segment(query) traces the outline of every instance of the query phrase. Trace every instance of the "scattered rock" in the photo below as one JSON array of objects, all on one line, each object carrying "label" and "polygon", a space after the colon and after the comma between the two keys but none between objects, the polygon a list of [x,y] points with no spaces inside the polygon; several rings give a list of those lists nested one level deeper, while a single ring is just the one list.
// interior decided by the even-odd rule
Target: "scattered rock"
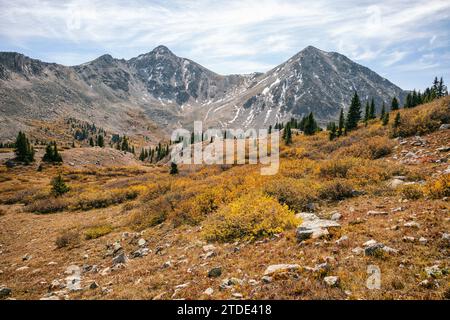
[{"label": "scattered rock", "polygon": [[383,249],[384,245],[380,243],[377,243],[370,245],[365,248],[364,252],[366,256],[374,256],[378,253]]},{"label": "scattered rock", "polygon": [[138,245],[140,247],[144,247],[146,244],[146,240],[142,238],[140,240],[139,238]]},{"label": "scattered rock", "polygon": [[420,226],[420,224],[414,221],[409,221],[411,222],[406,222],[404,225],[404,227],[413,228],[419,228]]},{"label": "scattered rock", "polygon": [[216,253],[214,251],[210,251],[208,252],[203,255],[203,259],[205,259],[205,260],[216,256]]},{"label": "scattered rock", "polygon": [[315,215],[310,213],[300,213],[295,215],[303,220],[302,224],[299,226],[296,233],[298,242],[301,242],[307,239],[311,238],[315,239],[323,237],[329,234],[328,228],[340,228],[340,224],[333,220],[329,220],[321,219]]},{"label": "scattered rock", "polygon": [[210,287],[211,288],[208,288],[202,293],[209,296],[213,295],[214,291],[214,289]]},{"label": "scattered rock", "polygon": [[28,261],[32,259],[32,255],[28,254],[26,254],[22,257],[22,261]]},{"label": "scattered rock", "polygon": [[439,287],[439,285],[436,280],[432,281],[433,280],[423,280],[423,281],[419,283],[419,286],[423,287],[427,289],[434,289]]},{"label": "scattered rock", "polygon": [[128,260],[124,252],[121,252],[121,253],[114,257],[112,261],[113,266],[115,266],[119,264],[123,264],[127,263],[127,259]]},{"label": "scattered rock", "polygon": [[214,267],[216,268],[212,268],[208,273],[208,277],[212,278],[216,278],[221,276],[222,274],[222,268],[220,267]]},{"label": "scattered rock", "polygon": [[331,220],[335,221],[339,221],[342,217],[341,213],[337,212],[333,212],[335,213],[332,213],[331,218]]},{"label": "scattered rock", "polygon": [[442,152],[449,152],[450,150],[450,146],[443,146],[445,147],[441,147],[437,149],[437,151]]},{"label": "scattered rock", "polygon": [[442,276],[442,271],[439,266],[440,265],[433,265],[433,266],[425,268],[425,271],[428,277],[438,278]]},{"label": "scattered rock", "polygon": [[415,238],[410,236],[404,236],[403,239],[404,242],[415,242]]},{"label": "scattered rock", "polygon": [[111,268],[109,267],[107,267],[105,268],[100,271],[100,275],[105,276],[111,273]]},{"label": "scattered rock", "polygon": [[97,282],[95,281],[94,281],[89,285],[89,289],[94,290],[98,288],[99,288],[99,286]]},{"label": "scattered rock", "polygon": [[141,248],[131,253],[131,259],[138,258],[146,256],[150,253],[150,250],[147,248]]},{"label": "scattered rock", "polygon": [[340,278],[336,276],[328,276],[324,278],[324,282],[330,287],[335,287],[339,286]]},{"label": "scattered rock", "polygon": [[152,300],[161,300],[167,293],[168,292],[163,292],[154,297],[153,298]]},{"label": "scattered rock", "polygon": [[167,261],[164,263],[162,267],[164,268],[168,268],[172,267],[172,261],[168,260],[170,261]]},{"label": "scattered rock", "polygon": [[419,243],[423,244],[423,245],[427,243],[428,241],[426,238],[422,237],[420,238],[419,239]]},{"label": "scattered rock", "polygon": [[450,124],[442,124],[439,129],[440,130],[445,130],[450,129]]},{"label": "scattered rock", "polygon": [[345,235],[343,236],[334,242],[338,245],[345,245],[349,243],[349,239],[348,236]]},{"label": "scattered rock", "polygon": [[0,299],[3,299],[11,295],[12,294],[12,290],[11,289],[7,287],[2,285],[1,287],[0,285]]},{"label": "scattered rock", "polygon": [[357,248],[352,249],[352,253],[356,254],[357,255],[361,255],[364,251],[364,249],[360,247],[355,247]]},{"label": "scattered rock", "polygon": [[26,271],[30,269],[28,266],[22,266],[24,267],[20,267],[16,269],[17,272],[21,272]]},{"label": "scattered rock", "polygon": [[56,279],[52,281],[50,285],[50,290],[54,290],[61,289],[65,288],[65,285],[60,282],[60,281]]},{"label": "scattered rock", "polygon": [[389,180],[387,184],[388,187],[392,189],[395,189],[399,187],[400,186],[404,185],[406,183],[403,180],[397,179],[394,178],[394,179]]},{"label": "scattered rock", "polygon": [[70,291],[77,291],[81,290],[81,269],[80,267],[75,265],[71,265],[66,269],[65,274],[68,275],[65,279],[66,281],[66,288]]},{"label": "scattered rock", "polygon": [[234,299],[243,299],[243,295],[240,293],[233,293],[232,296]]},{"label": "scattered rock", "polygon": [[299,270],[300,268],[301,267],[297,264],[280,264],[276,265],[271,265],[268,267],[267,268],[264,273],[265,276],[269,276],[275,274],[289,272],[294,272]]},{"label": "scattered rock", "polygon": [[368,211],[367,214],[367,215],[372,216],[388,215],[388,212],[386,211],[380,211],[370,210],[372,211]]},{"label": "scattered rock", "polygon": [[263,282],[267,284],[272,282],[273,280],[273,278],[269,276],[263,276],[261,279]]},{"label": "scattered rock", "polygon": [[259,284],[259,282],[253,279],[249,279],[251,280],[248,280],[248,282],[251,286],[255,286]]},{"label": "scattered rock", "polygon": [[205,253],[216,250],[216,247],[213,245],[212,244],[208,245],[203,246],[203,248],[202,248]]}]

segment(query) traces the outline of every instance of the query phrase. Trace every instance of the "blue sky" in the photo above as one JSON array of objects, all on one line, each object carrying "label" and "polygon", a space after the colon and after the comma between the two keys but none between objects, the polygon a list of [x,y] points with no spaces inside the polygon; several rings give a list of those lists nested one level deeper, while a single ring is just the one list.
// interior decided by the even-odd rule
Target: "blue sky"
[{"label": "blue sky", "polygon": [[358,1],[350,0],[329,1],[325,0],[305,1],[283,0],[195,0],[154,1],[136,0],[127,1],[107,0],[52,1],[48,0],[0,0],[0,51],[17,51],[41,60],[69,65],[82,64],[107,52],[117,58],[130,58],[149,51],[161,44],[168,46],[175,54],[191,59],[220,74],[263,72],[283,62],[308,45],[313,45],[323,50],[339,52],[379,73],[404,89],[423,88],[429,85],[436,74],[450,82],[450,0],[431,0],[427,1],[405,0]]}]

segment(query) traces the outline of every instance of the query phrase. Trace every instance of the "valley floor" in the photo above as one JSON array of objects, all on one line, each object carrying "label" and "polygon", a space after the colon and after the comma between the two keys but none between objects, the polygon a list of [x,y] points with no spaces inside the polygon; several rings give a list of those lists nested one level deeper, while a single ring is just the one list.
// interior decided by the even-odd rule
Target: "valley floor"
[{"label": "valley floor", "polygon": [[[272,178],[259,177],[257,167],[250,169],[244,166],[197,168],[180,168],[180,176],[171,177],[166,167],[136,165],[124,168],[83,169],[48,167],[37,173],[34,165],[0,171],[0,285],[11,289],[10,298],[20,299],[450,299],[449,267],[450,225],[448,190],[450,182],[449,157],[450,130],[446,129],[416,137],[382,140],[391,148],[389,153],[373,160],[366,158],[355,145],[386,139],[386,130],[375,123],[340,141],[329,142],[324,133],[314,137],[294,136],[294,145],[281,149],[282,165],[279,175]],[[322,219],[334,219],[341,227],[329,228],[330,233],[298,242],[295,228],[269,233],[264,237],[211,241],[211,220],[243,192],[258,201],[261,190],[289,206],[293,212],[311,211]],[[49,197],[49,182],[61,169],[71,192],[56,200]],[[380,287],[369,289],[373,274],[367,271],[380,270]],[[266,271],[270,265],[291,264],[274,273]],[[338,193],[348,184],[357,191],[349,195]],[[381,243],[382,250],[369,251],[372,245]],[[288,186],[287,190],[279,190],[284,185]],[[308,215],[302,214],[303,223]],[[350,154],[360,155],[351,159]]]}]

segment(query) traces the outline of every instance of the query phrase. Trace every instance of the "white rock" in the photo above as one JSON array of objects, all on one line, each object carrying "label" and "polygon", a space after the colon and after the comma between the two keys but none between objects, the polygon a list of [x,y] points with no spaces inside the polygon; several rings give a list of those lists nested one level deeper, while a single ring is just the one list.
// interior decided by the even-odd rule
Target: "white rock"
[{"label": "white rock", "polygon": [[265,270],[264,275],[266,276],[275,274],[280,273],[288,272],[292,272],[296,271],[300,269],[300,266],[297,264],[278,264],[276,265],[271,265]]},{"label": "white rock", "polygon": [[339,285],[339,277],[335,276],[328,276],[324,278],[324,282],[329,286],[331,287],[335,287]]},{"label": "white rock", "polygon": [[375,216],[386,215],[389,213],[385,211],[380,211],[370,210],[372,211],[368,211],[367,214],[367,215],[371,216]]},{"label": "white rock", "polygon": [[208,252],[216,250],[216,247],[213,245],[212,244],[208,245],[203,246],[203,248],[202,248],[204,252]]},{"label": "white rock", "polygon": [[428,241],[426,238],[422,237],[419,239],[419,242],[422,244],[426,244]]},{"label": "white rock", "polygon": [[349,240],[348,236],[345,235],[343,236],[334,242],[337,244],[340,245],[345,244],[349,242]]},{"label": "white rock", "polygon": [[138,246],[141,247],[145,246],[146,244],[146,240],[142,238],[138,241]]},{"label": "white rock", "polygon": [[21,272],[26,271],[30,269],[28,266],[22,266],[24,267],[20,267],[16,269],[17,272]]},{"label": "white rock", "polygon": [[214,289],[210,287],[211,288],[208,288],[202,293],[209,296],[213,295],[214,291]]},{"label": "white rock", "polygon": [[342,215],[338,212],[334,212],[333,214],[332,212],[331,219],[331,220],[335,221],[339,221],[342,217]]},{"label": "white rock", "polygon": [[363,246],[366,247],[374,245],[378,243],[378,242],[372,239],[373,240],[370,240],[364,243]]},{"label": "white rock", "polygon": [[411,222],[406,222],[404,225],[404,227],[415,228],[419,228],[420,226],[420,224],[414,221],[409,221]]}]

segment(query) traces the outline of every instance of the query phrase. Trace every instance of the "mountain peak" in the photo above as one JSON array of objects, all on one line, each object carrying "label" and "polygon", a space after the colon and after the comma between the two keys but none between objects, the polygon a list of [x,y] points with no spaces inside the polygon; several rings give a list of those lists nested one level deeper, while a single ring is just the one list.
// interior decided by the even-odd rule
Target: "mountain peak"
[{"label": "mountain peak", "polygon": [[159,46],[154,49],[153,49],[152,53],[162,54],[162,55],[166,54],[170,54],[173,55],[173,54],[169,49],[169,48],[163,45],[159,45]]}]

